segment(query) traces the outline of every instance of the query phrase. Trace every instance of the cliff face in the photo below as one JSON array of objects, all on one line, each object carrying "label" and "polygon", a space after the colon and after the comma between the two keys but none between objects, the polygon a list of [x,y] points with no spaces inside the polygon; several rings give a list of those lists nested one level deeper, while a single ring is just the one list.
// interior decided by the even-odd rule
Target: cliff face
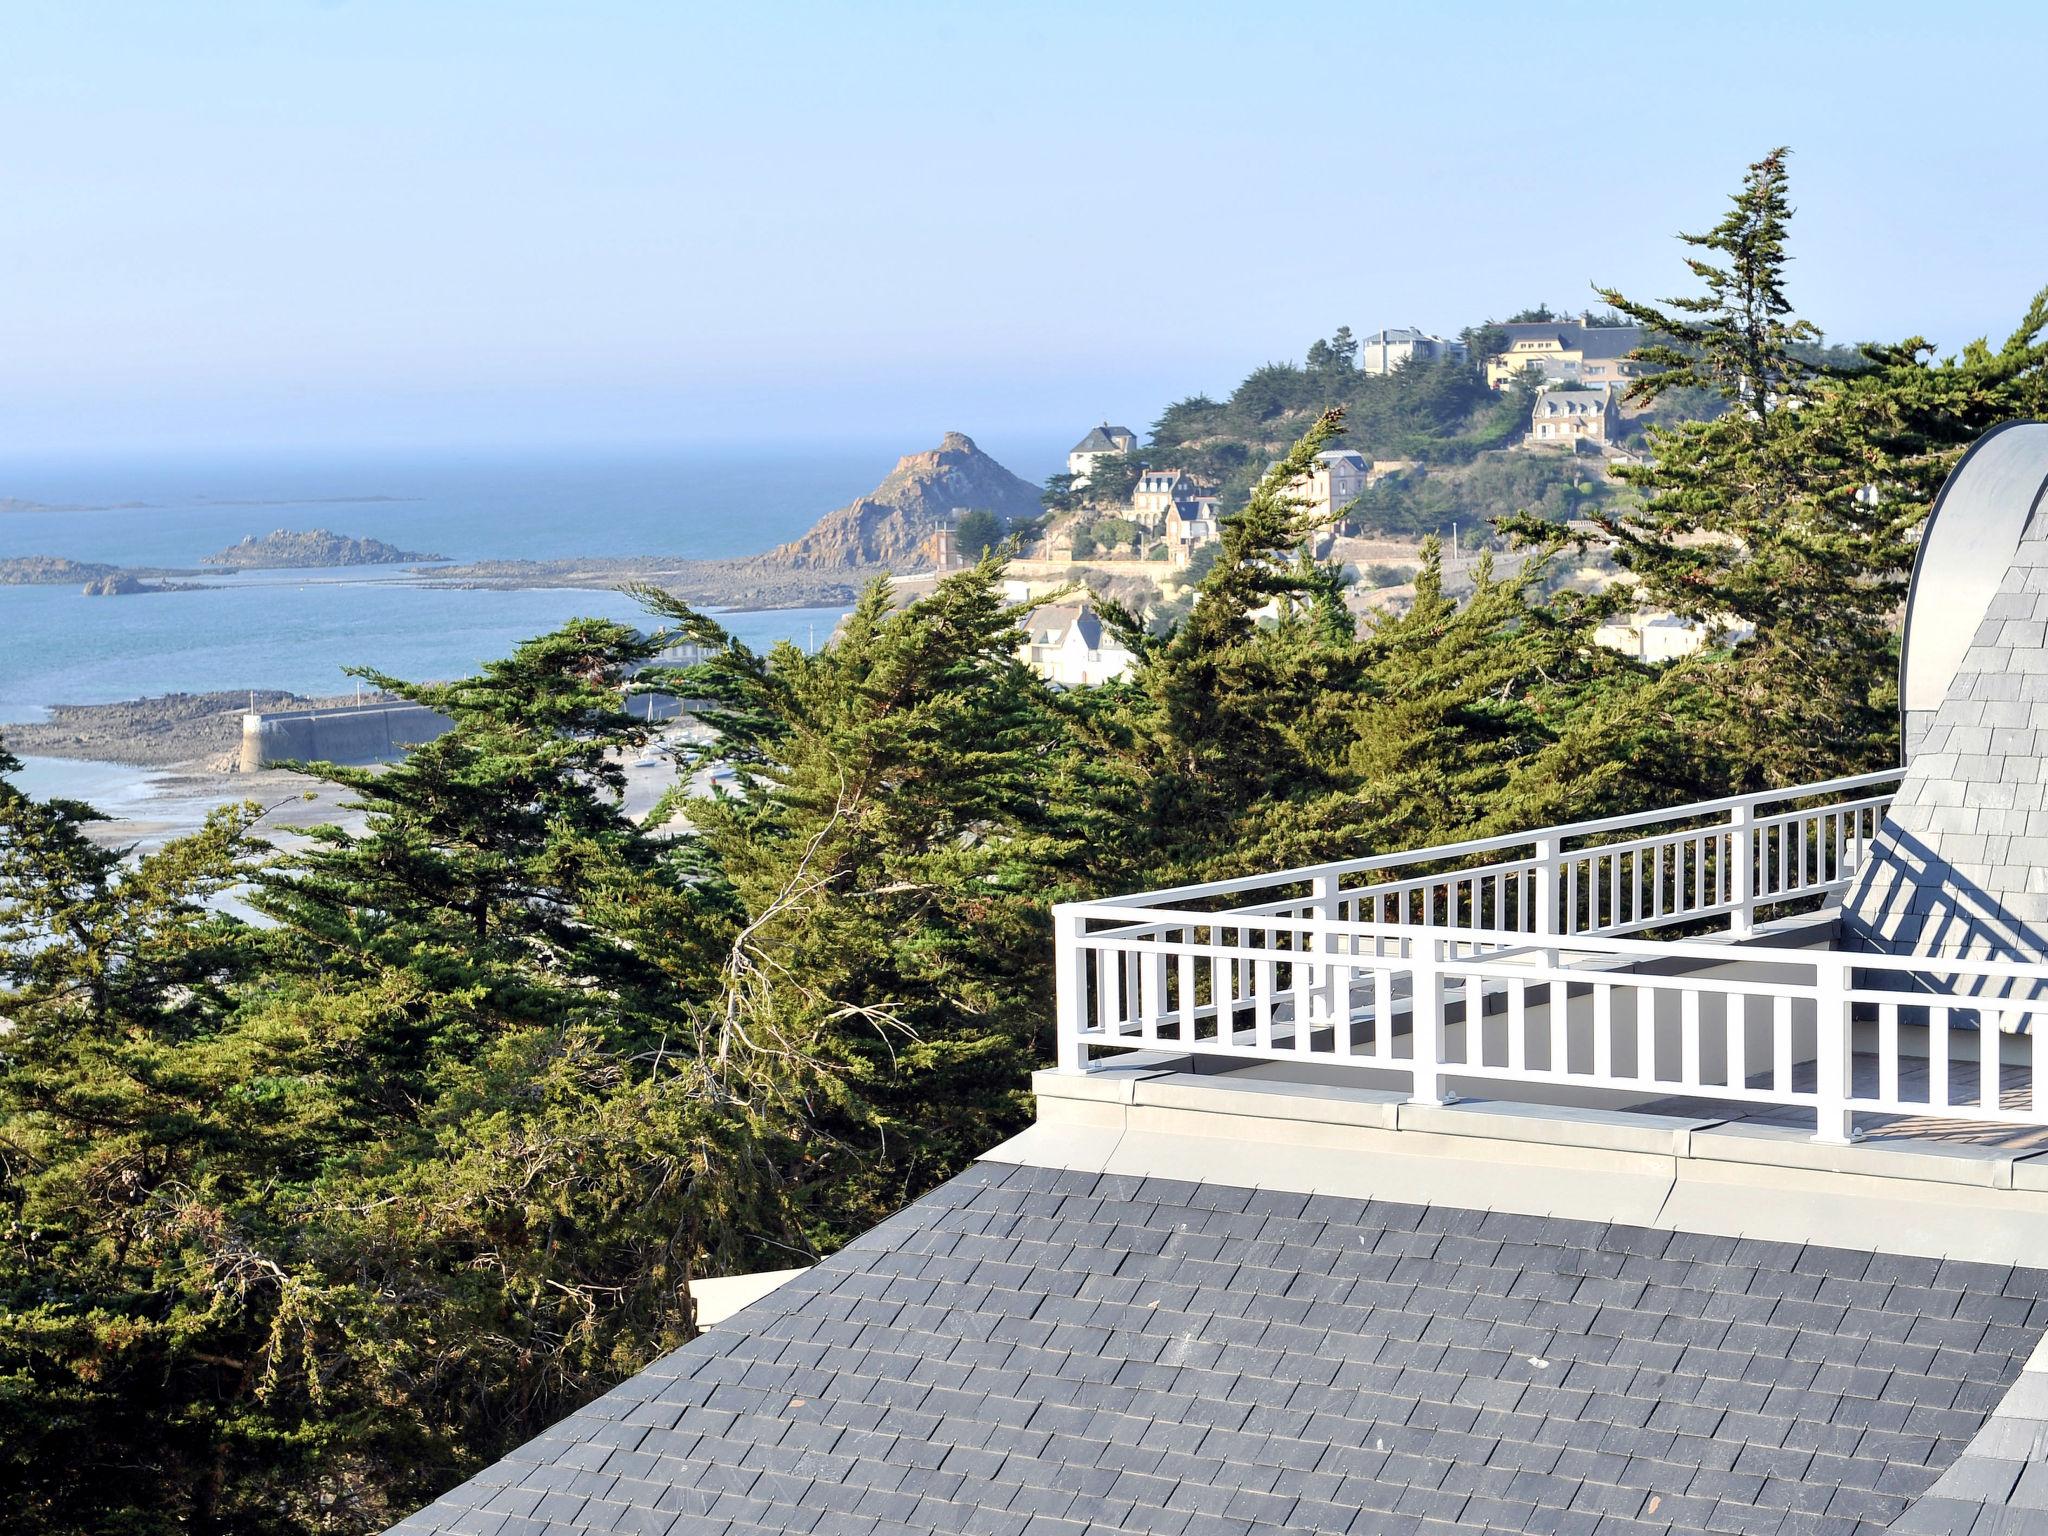
[{"label": "cliff face", "polygon": [[956,512],[984,508],[1007,520],[1035,516],[1042,510],[1037,488],[1005,469],[962,433],[948,432],[936,450],[906,455],[873,492],[822,517],[807,534],[760,557],[766,563],[790,568],[847,569],[872,565],[907,565],[933,530],[950,522]]}]

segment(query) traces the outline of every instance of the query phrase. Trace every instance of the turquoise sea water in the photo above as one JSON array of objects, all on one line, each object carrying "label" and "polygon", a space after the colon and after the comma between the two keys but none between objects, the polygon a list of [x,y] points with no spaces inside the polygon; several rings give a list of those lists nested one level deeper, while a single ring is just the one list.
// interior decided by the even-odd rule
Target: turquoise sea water
[{"label": "turquoise sea water", "polygon": [[[65,509],[0,514],[0,556],[47,555],[131,565],[185,566],[252,533],[322,527],[462,560],[657,553],[707,559],[758,552],[800,532],[822,513],[873,487],[912,443],[811,449],[763,448],[604,456],[275,457],[44,461],[0,454],[0,495]],[[175,691],[275,686],[315,694],[349,690],[343,667],[356,663],[419,679],[454,677],[575,615],[641,618],[630,598],[598,590],[443,591],[393,583],[374,569],[343,572],[251,572],[219,576],[216,590],[90,600],[71,587],[0,587],[0,721],[30,719],[49,703],[95,703]],[[750,643],[824,641],[841,610],[802,609],[726,615],[728,626]],[[981,443],[1009,467],[1034,482],[1061,465],[1065,442]]]}]

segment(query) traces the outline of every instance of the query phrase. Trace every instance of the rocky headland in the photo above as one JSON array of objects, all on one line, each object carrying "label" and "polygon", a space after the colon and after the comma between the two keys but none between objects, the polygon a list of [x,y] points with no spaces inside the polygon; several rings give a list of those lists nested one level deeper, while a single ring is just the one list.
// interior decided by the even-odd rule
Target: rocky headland
[{"label": "rocky headland", "polygon": [[947,432],[936,449],[906,455],[873,492],[825,515],[805,534],[753,561],[768,568],[845,570],[915,564],[933,532],[954,522],[960,512],[979,509],[994,512],[1006,522],[1038,515],[1042,510],[1038,488],[1004,468],[963,433]]},{"label": "rocky headland", "polygon": [[225,550],[201,558],[204,566],[237,569],[294,569],[440,562],[444,556],[401,549],[378,539],[345,536],[326,529],[296,530],[279,529],[263,536],[251,535]]},{"label": "rocky headland", "polygon": [[688,560],[657,556],[532,560],[487,560],[446,567],[431,574],[434,585],[491,588],[558,586],[614,589],[626,585],[656,585],[698,606],[755,609],[828,606],[852,602],[859,589],[884,571],[914,569],[926,563],[928,542],[934,530],[951,525],[962,512],[979,508],[995,512],[1006,521],[1035,516],[1042,510],[1038,490],[984,453],[963,433],[947,432],[936,449],[905,455],[874,491],[824,515],[805,534],[762,555],[722,560]]}]

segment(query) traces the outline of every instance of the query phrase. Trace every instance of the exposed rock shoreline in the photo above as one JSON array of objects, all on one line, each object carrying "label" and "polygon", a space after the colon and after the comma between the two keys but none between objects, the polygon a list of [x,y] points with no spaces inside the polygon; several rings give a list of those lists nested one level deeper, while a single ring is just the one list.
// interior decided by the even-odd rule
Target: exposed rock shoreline
[{"label": "exposed rock shoreline", "polygon": [[280,529],[263,536],[250,535],[231,547],[202,558],[202,565],[235,569],[305,569],[438,562],[446,557],[432,553],[404,550],[378,539],[342,535],[326,529],[296,531]]},{"label": "exposed rock shoreline", "polygon": [[354,695],[315,699],[276,689],[243,689],[194,694],[182,693],[102,704],[50,706],[46,721],[0,724],[0,746],[17,755],[68,758],[154,768],[176,767],[202,772],[231,771],[239,757],[242,732],[241,716],[253,705],[263,711],[354,702]]},{"label": "exposed rock shoreline", "polygon": [[421,573],[425,585],[450,588],[500,590],[544,587],[612,590],[635,585],[657,586],[696,606],[756,610],[851,604],[860,588],[883,573],[877,569],[814,570],[794,571],[773,566],[758,557],[734,560],[685,560],[647,556],[541,560],[484,560]]},{"label": "exposed rock shoreline", "polygon": [[139,581],[197,577],[216,573],[190,568],[154,567],[124,567],[101,562],[80,561],[54,556],[30,555],[0,558],[0,585],[47,585],[78,586],[113,579],[131,579]]}]

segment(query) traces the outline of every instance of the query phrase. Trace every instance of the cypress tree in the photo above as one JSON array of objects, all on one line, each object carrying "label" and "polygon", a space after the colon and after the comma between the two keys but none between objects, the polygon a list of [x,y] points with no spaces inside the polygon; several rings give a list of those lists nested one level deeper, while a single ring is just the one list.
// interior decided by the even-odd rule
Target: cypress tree
[{"label": "cypress tree", "polygon": [[[2038,298],[2012,338],[1996,353],[1978,341],[1958,359],[1937,361],[1925,340],[1863,347],[1853,364],[1819,360],[1820,330],[1796,315],[1788,291],[1790,208],[1785,149],[1752,164],[1722,221],[1703,234],[1681,235],[1702,291],[1659,306],[1603,289],[1600,297],[1655,337],[1632,356],[1650,368],[1629,387],[1628,401],[1645,406],[1681,388],[1718,397],[1724,408],[1712,419],[1651,428],[1649,461],[1613,472],[1645,494],[1643,504],[1596,507],[1589,514],[1650,603],[1718,627],[1755,630],[1733,653],[1687,663],[1718,707],[1701,719],[1746,788],[1805,781],[1897,760],[1895,619],[1912,563],[1916,533],[1942,477],[1971,440],[1993,424],[2042,410],[2047,312]],[[1523,536],[1556,542],[1562,535],[1523,518],[1514,525]]]}]

